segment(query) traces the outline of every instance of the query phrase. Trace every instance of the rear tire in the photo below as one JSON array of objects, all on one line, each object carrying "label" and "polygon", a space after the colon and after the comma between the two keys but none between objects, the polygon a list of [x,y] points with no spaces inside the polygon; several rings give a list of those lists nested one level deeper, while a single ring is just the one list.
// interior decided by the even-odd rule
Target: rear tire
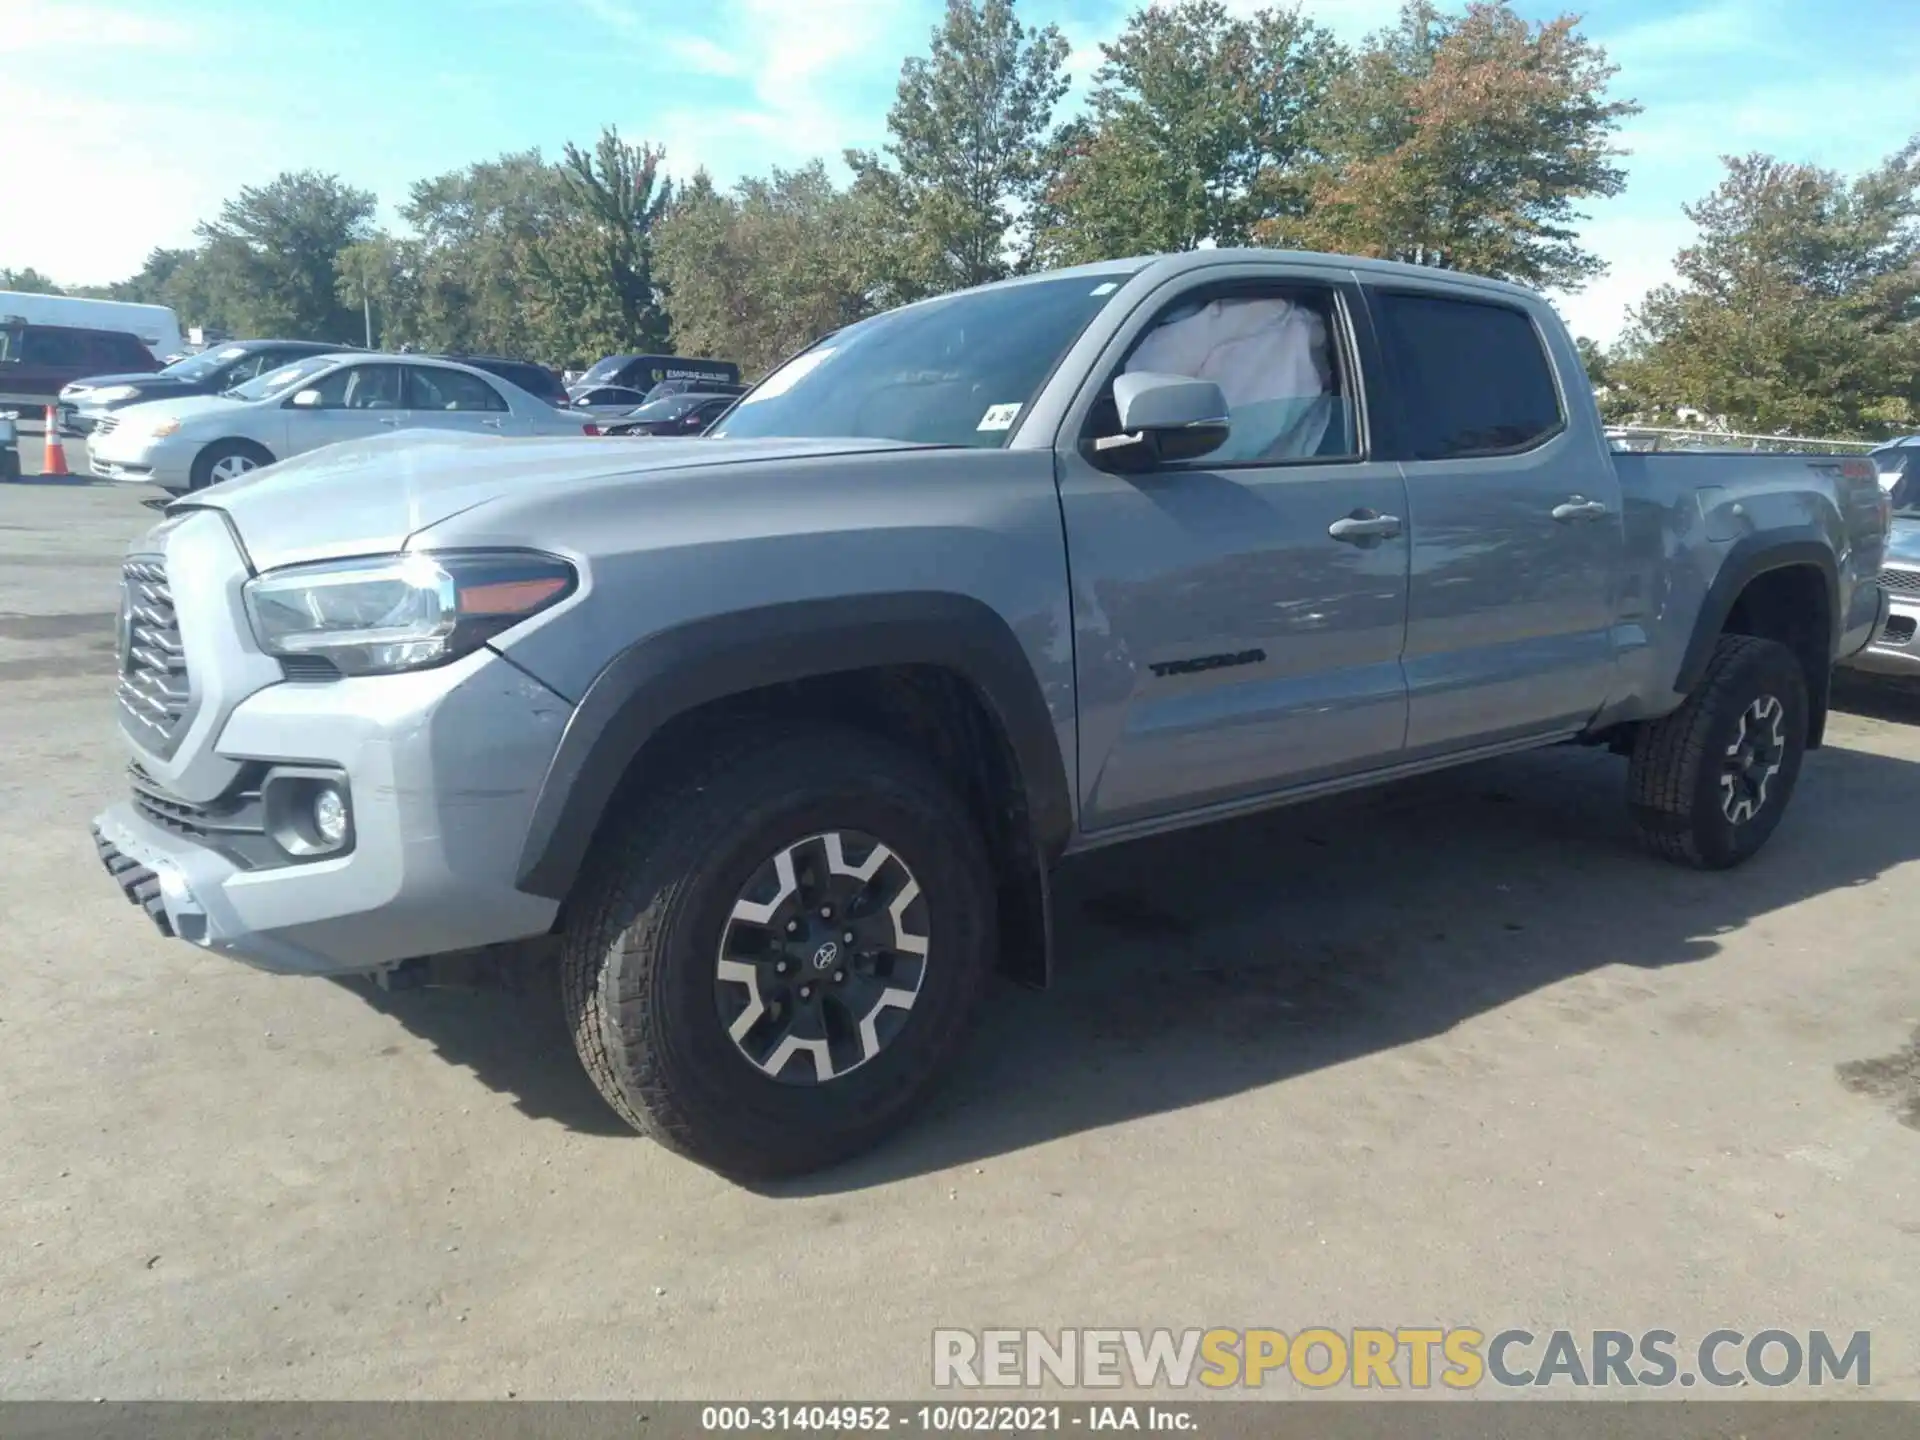
[{"label": "rear tire", "polygon": [[194,459],[190,472],[190,489],[196,491],[273,463],[274,456],[262,446],[246,440],[223,440],[204,447]]},{"label": "rear tire", "polygon": [[578,1054],[601,1094],[634,1128],[703,1165],[739,1179],[768,1179],[814,1171],[867,1149],[906,1119],[935,1085],[958,1051],[992,967],[995,895],[987,853],[967,808],[918,756],[856,730],[812,727],[737,733],[601,841],[573,906],[562,966],[562,994]]},{"label": "rear tire", "polygon": [[1726,869],[1746,861],[1764,845],[1784,814],[1801,768],[1808,728],[1807,681],[1798,658],[1782,644],[1755,637],[1728,635],[1719,638],[1698,686],[1679,710],[1639,730],[1629,766],[1629,798],[1638,838],[1643,847],[1664,858],[1700,869]]}]

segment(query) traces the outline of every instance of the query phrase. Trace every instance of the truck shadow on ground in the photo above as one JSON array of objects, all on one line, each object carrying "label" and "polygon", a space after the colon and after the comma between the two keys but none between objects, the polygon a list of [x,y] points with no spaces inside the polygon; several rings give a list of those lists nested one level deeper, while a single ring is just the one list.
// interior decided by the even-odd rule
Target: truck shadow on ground
[{"label": "truck shadow on ground", "polygon": [[[1767,850],[1742,869],[1712,875],[1647,859],[1633,846],[1623,801],[1624,762],[1603,752],[1563,746],[1082,857],[1056,877],[1056,979],[1045,993],[996,982],[976,1037],[938,1098],[883,1149],[821,1175],[764,1188],[773,1195],[838,1194],[961,1165],[1142,1116],[1177,1111],[1425,1038],[1547,986],[1610,965],[1656,970],[1711,957],[1752,919],[1832,890],[1864,885],[1920,854],[1920,765],[1838,745],[1810,756],[1791,810]],[[378,997],[375,1003],[527,1111],[592,1133],[622,1133],[577,1066],[551,996],[426,991]]]}]

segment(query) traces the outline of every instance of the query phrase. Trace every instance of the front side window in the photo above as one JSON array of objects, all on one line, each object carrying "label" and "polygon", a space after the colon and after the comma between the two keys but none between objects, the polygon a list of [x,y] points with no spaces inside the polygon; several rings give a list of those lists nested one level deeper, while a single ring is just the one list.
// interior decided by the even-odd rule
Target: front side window
[{"label": "front side window", "polygon": [[[1200,465],[1280,463],[1354,458],[1358,453],[1357,411],[1339,337],[1339,317],[1332,292],[1319,286],[1289,286],[1188,295],[1165,308],[1129,352],[1120,372],[1176,375],[1218,383],[1228,404],[1230,432],[1226,443],[1194,463]],[[1116,435],[1120,427],[1109,387],[1089,417],[1088,437]]]},{"label": "front side window", "polygon": [[717,437],[862,438],[981,448],[1002,447],[1062,356],[1127,279],[1125,272],[1037,280],[955,294],[885,313],[846,327],[788,361],[738,401],[711,433]]},{"label": "front side window", "polygon": [[401,366],[388,364],[347,366],[325,377],[311,387],[319,392],[320,399],[316,409],[395,410],[404,408],[404,376]]},{"label": "front side window", "polygon": [[1532,448],[1563,428],[1564,416],[1553,372],[1536,327],[1526,314],[1510,306],[1409,292],[1375,291],[1371,301],[1399,396],[1409,458],[1428,461],[1509,454]]},{"label": "front side window", "polygon": [[494,388],[477,377],[462,371],[421,366],[410,370],[412,388],[409,405],[411,409],[444,412],[505,411],[508,407]]}]

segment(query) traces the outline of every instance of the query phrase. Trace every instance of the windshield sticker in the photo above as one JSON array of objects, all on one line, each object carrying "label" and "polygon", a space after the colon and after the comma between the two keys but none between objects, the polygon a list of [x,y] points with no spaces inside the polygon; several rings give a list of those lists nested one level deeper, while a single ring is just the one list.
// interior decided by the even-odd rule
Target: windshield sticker
[{"label": "windshield sticker", "polygon": [[807,352],[794,358],[739,402],[742,406],[782,395],[836,352],[833,347],[824,347]]},{"label": "windshield sticker", "polygon": [[1106,282],[1092,289],[1090,295],[1096,297],[1110,294],[1118,288],[1118,282]]},{"label": "windshield sticker", "polygon": [[1010,429],[1021,408],[1021,401],[990,406],[976,427],[977,431],[1002,431]]}]

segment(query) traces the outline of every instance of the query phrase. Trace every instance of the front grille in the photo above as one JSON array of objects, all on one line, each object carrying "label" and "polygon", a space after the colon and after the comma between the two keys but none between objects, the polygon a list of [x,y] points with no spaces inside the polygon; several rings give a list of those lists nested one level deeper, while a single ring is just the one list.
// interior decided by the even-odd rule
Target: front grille
[{"label": "front grille", "polygon": [[1879,582],[1883,588],[1890,592],[1901,593],[1920,593],[1920,571],[1901,569],[1883,569],[1879,576]]},{"label": "front grille", "polygon": [[249,869],[270,865],[283,858],[268,836],[261,788],[267,767],[257,762],[246,765],[222,794],[211,802],[192,802],[167,790],[136,763],[128,767],[134,807],[144,818],[162,828],[224,854],[240,868]]},{"label": "front grille", "polygon": [[158,560],[128,560],[123,567],[124,630],[121,643],[118,701],[137,729],[162,743],[171,741],[184,718],[191,693],[188,669],[164,564]]},{"label": "front grille", "polygon": [[120,423],[118,417],[108,414],[99,418],[95,424],[91,433],[95,435],[103,435],[111,433],[117,428]]}]

